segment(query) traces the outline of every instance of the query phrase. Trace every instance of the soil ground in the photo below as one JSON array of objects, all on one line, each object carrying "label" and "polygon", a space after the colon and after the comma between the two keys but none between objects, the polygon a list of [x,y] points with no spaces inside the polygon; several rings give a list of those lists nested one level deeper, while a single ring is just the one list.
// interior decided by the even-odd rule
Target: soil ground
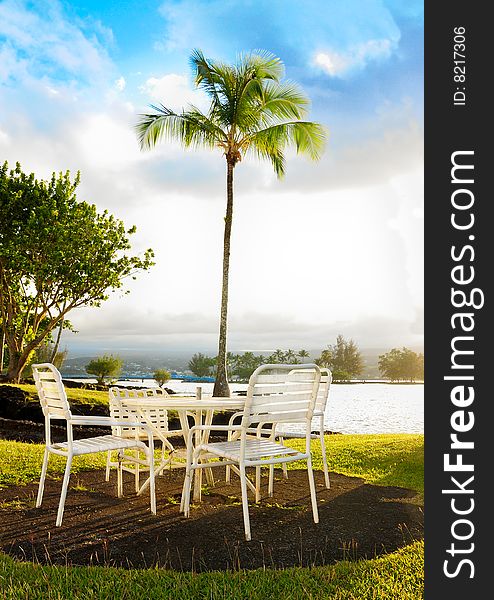
[{"label": "soil ground", "polygon": [[54,564],[109,565],[137,568],[157,566],[184,571],[199,571],[265,567],[278,568],[329,564],[344,559],[370,558],[390,552],[423,537],[423,512],[420,506],[411,502],[416,493],[407,489],[366,484],[360,479],[331,473],[331,489],[326,490],[322,472],[315,472],[320,520],[319,524],[313,523],[306,470],[290,471],[288,481],[278,472],[272,499],[267,496],[267,477],[263,477],[263,499],[259,505],[249,501],[253,541],[245,542],[239,482],[235,476],[230,485],[225,485],[223,468],[214,469],[216,484],[204,492],[202,504],[191,507],[191,516],[187,519],[180,514],[179,507],[184,471],[178,467],[157,478],[157,517],[150,514],[148,493],[138,496],[133,493],[133,477],[125,473],[124,498],[116,498],[116,475],[113,470],[110,482],[104,482],[104,471],[89,471],[72,475],[62,527],[55,528],[56,512],[60,494],[61,480],[47,480],[42,509],[33,508],[38,484],[0,489],[0,549],[20,559]]}]

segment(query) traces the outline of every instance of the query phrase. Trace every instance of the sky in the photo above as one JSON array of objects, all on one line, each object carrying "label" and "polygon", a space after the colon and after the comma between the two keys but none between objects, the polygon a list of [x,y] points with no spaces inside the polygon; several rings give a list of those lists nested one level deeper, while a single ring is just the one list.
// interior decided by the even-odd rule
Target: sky
[{"label": "sky", "polygon": [[206,109],[208,100],[195,88],[188,58],[195,47],[212,59],[234,62],[239,53],[261,49],[277,54],[285,64],[286,78],[297,82],[311,98],[310,120],[321,122],[330,132],[326,150],[318,163],[288,152],[285,179],[278,181],[270,165],[246,158],[235,168],[235,193],[230,268],[229,350],[321,349],[334,342],[340,332],[363,348],[421,347],[423,343],[423,3],[409,0],[177,0],[44,1],[0,0],[0,159],[44,179],[59,171],[82,172],[78,197],[138,228],[131,240],[134,254],[153,247],[156,265],[124,286],[130,293],[115,292],[100,308],[81,308],[69,314],[76,333],[63,334],[70,357],[92,352],[181,350],[216,351],[221,284],[226,162],[220,151],[184,150],[179,144],[164,142],[149,152],[140,151],[134,130],[139,115],[158,102],[177,111],[191,102]]}]

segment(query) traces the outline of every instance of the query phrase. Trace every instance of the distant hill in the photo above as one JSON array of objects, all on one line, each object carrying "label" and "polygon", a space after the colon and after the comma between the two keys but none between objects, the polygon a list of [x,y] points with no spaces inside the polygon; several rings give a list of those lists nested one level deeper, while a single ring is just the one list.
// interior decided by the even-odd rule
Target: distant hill
[{"label": "distant hill", "polygon": [[[181,351],[155,352],[116,352],[124,361],[122,377],[150,377],[157,368],[165,368],[170,371],[185,372],[188,368],[188,363],[195,351]],[[391,348],[365,348],[360,350],[365,364],[365,368],[362,377],[366,379],[375,379],[380,377],[378,366],[379,356],[391,350]],[[67,358],[61,370],[64,377],[88,377],[85,367],[97,354],[86,355],[88,356],[71,357]],[[321,349],[314,349],[309,351],[310,357],[307,361],[314,361],[321,353]],[[262,354],[267,356],[272,352],[250,350],[256,354]],[[411,347],[414,352],[423,352],[423,348]],[[207,355],[214,356],[215,351],[202,351]],[[239,354],[245,350],[238,350]]]},{"label": "distant hill", "polygon": [[[146,353],[138,353],[126,356],[124,353],[113,353],[119,355],[123,360],[123,364],[122,377],[148,377],[152,375],[157,368],[164,368],[170,371],[185,371],[192,354],[189,352],[183,353],[181,352],[176,354],[154,356]],[[78,357],[67,358],[61,370],[62,375],[66,377],[88,377],[84,367],[97,355],[90,355]]]}]

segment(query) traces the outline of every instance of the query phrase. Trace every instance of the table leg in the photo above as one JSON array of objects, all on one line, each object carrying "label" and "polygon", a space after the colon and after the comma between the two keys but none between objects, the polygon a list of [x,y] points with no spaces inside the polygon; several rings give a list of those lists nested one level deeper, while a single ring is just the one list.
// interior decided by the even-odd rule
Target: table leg
[{"label": "table leg", "polygon": [[180,410],[176,412],[178,412],[181,428],[182,429],[185,448],[187,448],[188,437],[189,433],[189,426],[187,416],[187,411],[185,410]]},{"label": "table leg", "polygon": [[[202,468],[196,469],[194,478],[193,501],[196,502],[200,502],[201,500],[202,473]],[[203,410],[197,410],[195,414],[195,425],[202,425],[203,415]],[[199,430],[195,432],[195,446],[197,447],[201,444],[202,440],[202,432]]]},{"label": "table leg", "polygon": [[[214,486],[213,468],[205,468],[207,481],[209,486]],[[211,426],[213,418],[213,410],[207,410],[205,418],[205,426]],[[204,430],[203,435],[202,443],[207,445],[209,438],[209,434],[210,434],[209,430]]]}]

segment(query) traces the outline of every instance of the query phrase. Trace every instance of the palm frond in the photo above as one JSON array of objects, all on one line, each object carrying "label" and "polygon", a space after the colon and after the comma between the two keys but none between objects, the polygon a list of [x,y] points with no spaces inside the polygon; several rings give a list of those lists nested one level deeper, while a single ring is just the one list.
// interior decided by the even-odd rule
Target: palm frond
[{"label": "palm frond", "polygon": [[293,144],[298,153],[307,154],[312,160],[317,160],[323,151],[326,139],[326,131],[319,123],[300,121],[293,121],[270,126],[260,130],[245,138],[242,150],[254,152],[260,157],[269,158],[272,162],[278,176],[283,175],[283,168],[280,169],[279,162],[285,148]]},{"label": "palm frond", "polygon": [[251,71],[255,71],[255,78],[278,81],[284,76],[285,71],[283,62],[274,54],[266,50],[256,50],[251,52],[240,54],[237,60],[237,71],[239,76],[243,77]]},{"label": "palm frond", "polygon": [[195,49],[190,58],[190,62],[194,73],[195,83],[198,88],[203,90],[211,99],[211,111],[218,111],[221,107],[225,107],[232,103],[234,93],[233,89],[236,79],[234,68],[223,63],[205,58],[202,51]]},{"label": "palm frond", "polygon": [[284,155],[281,151],[276,152],[278,153],[270,154],[267,158],[271,161],[274,170],[278,178],[280,179],[284,176],[285,172],[285,165],[286,163]]},{"label": "palm frond", "polygon": [[141,115],[136,127],[139,143],[142,149],[149,149],[155,146],[157,142],[164,138],[181,142],[186,147],[194,146],[213,147],[225,142],[226,136],[222,129],[195,107],[191,106],[189,110],[177,113],[163,106],[155,106],[150,107],[156,112]]},{"label": "palm frond", "polygon": [[220,78],[215,69],[214,63],[205,58],[203,53],[198,49],[194,49],[191,54],[190,61],[191,66],[194,72],[196,86],[203,89],[212,99],[215,102],[219,102],[218,92],[215,86],[220,83]]},{"label": "palm frond", "polygon": [[238,109],[238,120],[239,128],[245,133],[252,133],[269,125],[275,125],[290,119],[302,119],[306,114],[310,101],[300,87],[291,82],[277,83],[278,82],[252,80],[246,87]]},{"label": "palm frond", "polygon": [[284,119],[300,119],[305,116],[310,105],[310,101],[301,88],[297,84],[287,81],[282,83],[272,82],[267,82],[263,87],[263,94],[262,103],[259,108],[261,113],[269,118]]},{"label": "palm frond", "polygon": [[272,53],[260,50],[240,55],[236,63],[231,65],[209,59],[199,50],[193,50],[190,60],[194,72],[195,82],[212,100],[206,115],[192,105],[179,114],[163,106],[152,106],[153,113],[140,115],[136,128],[141,149],[151,148],[162,138],[178,140],[185,146],[224,147],[226,157],[234,157],[237,162],[245,152],[254,152],[258,157],[270,160],[278,177],[283,175],[285,162],[284,149],[293,144],[297,151],[315,159],[320,158],[326,138],[325,129],[317,123],[302,121],[308,111],[309,99],[299,86],[289,81],[281,81],[284,74],[283,62]]}]

